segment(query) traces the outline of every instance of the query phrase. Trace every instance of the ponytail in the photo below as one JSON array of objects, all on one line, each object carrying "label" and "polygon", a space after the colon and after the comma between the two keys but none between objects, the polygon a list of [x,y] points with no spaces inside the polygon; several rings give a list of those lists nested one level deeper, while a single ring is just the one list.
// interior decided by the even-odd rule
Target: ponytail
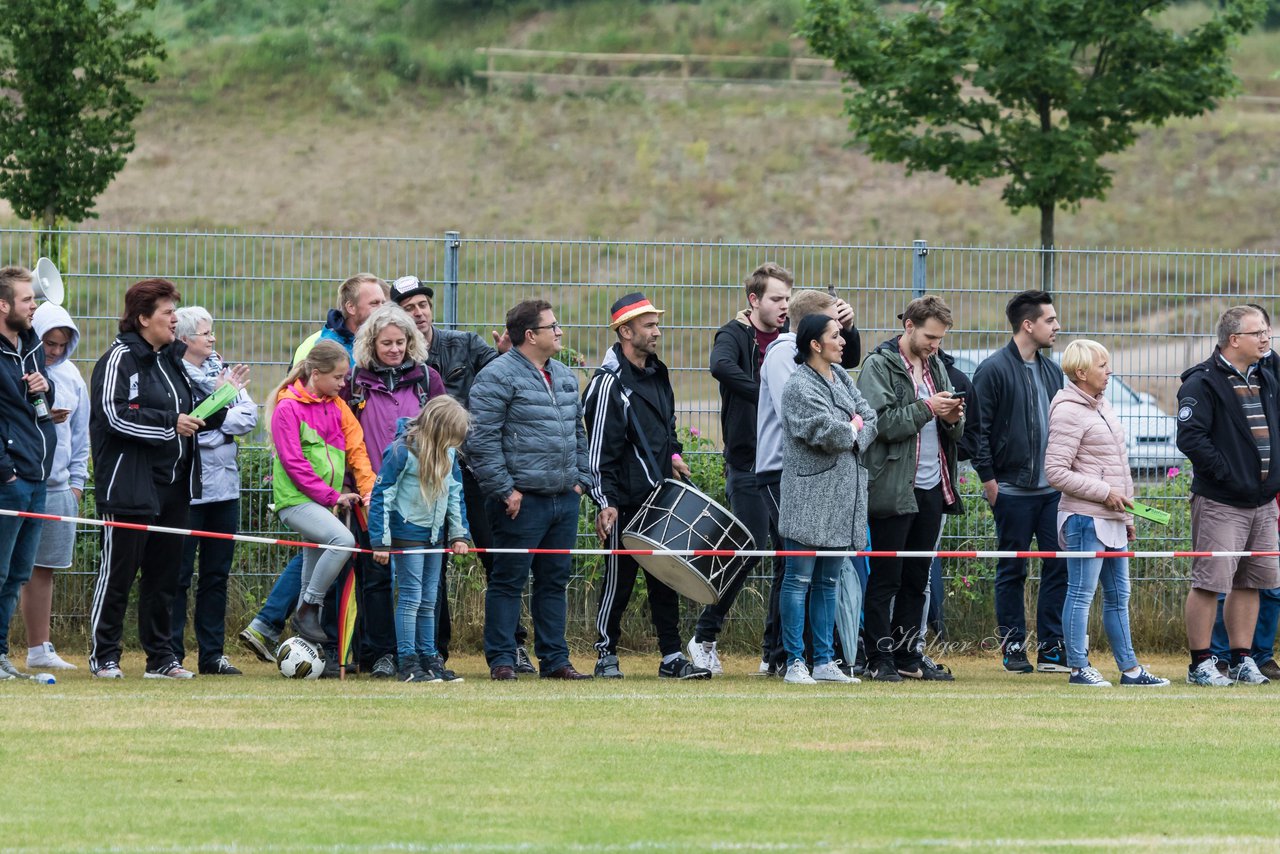
[{"label": "ponytail", "polygon": [[280,394],[297,381],[310,377],[313,372],[327,373],[335,370],[340,366],[350,366],[350,359],[345,349],[338,343],[325,338],[317,341],[307,355],[294,366],[284,378],[269,394],[265,403],[264,418],[268,435],[270,437],[272,416]]}]

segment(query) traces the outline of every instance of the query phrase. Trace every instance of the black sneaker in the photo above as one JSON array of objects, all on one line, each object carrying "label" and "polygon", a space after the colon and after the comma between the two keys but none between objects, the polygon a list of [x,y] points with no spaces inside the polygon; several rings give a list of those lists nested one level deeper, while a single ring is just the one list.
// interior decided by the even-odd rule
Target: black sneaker
[{"label": "black sneaker", "polygon": [[379,658],[375,663],[371,671],[371,677],[377,679],[383,679],[395,677],[397,672],[392,654],[388,654]]},{"label": "black sneaker", "polygon": [[870,679],[874,681],[891,682],[902,682],[903,679],[892,662],[871,665],[867,672]]},{"label": "black sneaker", "polygon": [[1053,645],[1041,648],[1038,652],[1036,670],[1040,672],[1055,673],[1070,673],[1071,669],[1067,664],[1064,644],[1060,642]]},{"label": "black sneaker", "polygon": [[401,682],[439,682],[443,680],[425,671],[416,659],[408,659],[406,663],[402,664],[398,670],[397,677]]},{"label": "black sneaker", "polygon": [[1031,673],[1034,669],[1027,657],[1024,645],[1020,642],[1010,642],[1005,645],[1003,657],[1003,666],[1006,671],[1017,673]]},{"label": "black sneaker", "polygon": [[223,655],[217,659],[212,666],[199,668],[199,674],[204,675],[241,676],[243,672],[229,662],[227,656]]},{"label": "black sneaker", "polygon": [[681,656],[668,662],[661,663],[658,670],[658,676],[662,678],[688,680],[688,679],[711,679],[713,674],[709,669],[695,666],[691,661],[683,656]]},{"label": "black sneaker", "polygon": [[445,667],[445,662],[441,656],[419,655],[419,664],[423,670],[438,681],[463,683],[464,678],[459,676],[453,671]]},{"label": "black sneaker", "polygon": [[599,678],[612,679],[621,679],[625,677],[620,669],[617,655],[607,654],[599,657],[594,667],[594,675]]},{"label": "black sneaker", "polygon": [[518,646],[516,652],[516,661],[514,669],[517,674],[535,674],[538,672],[532,663],[526,648],[522,646]]},{"label": "black sneaker", "polygon": [[329,651],[325,651],[324,656],[324,667],[319,678],[322,679],[340,679],[341,671],[336,652]]},{"label": "black sneaker", "polygon": [[925,681],[954,681],[954,677],[946,666],[938,665],[926,656],[913,671],[899,669],[898,673],[906,679],[915,679]]}]

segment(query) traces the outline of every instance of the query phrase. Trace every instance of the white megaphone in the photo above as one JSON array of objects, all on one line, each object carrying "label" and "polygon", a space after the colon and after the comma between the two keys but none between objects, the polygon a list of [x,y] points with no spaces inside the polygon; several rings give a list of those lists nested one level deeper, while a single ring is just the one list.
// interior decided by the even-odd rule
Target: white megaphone
[{"label": "white megaphone", "polygon": [[55,305],[62,305],[65,293],[62,278],[54,263],[48,257],[40,257],[37,262],[33,271],[34,277],[34,291],[37,298],[42,298]]}]

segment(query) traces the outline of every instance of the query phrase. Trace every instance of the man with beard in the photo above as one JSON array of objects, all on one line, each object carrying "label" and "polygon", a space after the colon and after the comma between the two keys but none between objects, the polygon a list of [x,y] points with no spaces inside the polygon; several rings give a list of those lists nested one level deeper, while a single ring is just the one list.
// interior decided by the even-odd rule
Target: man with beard
[{"label": "man with beard", "polygon": [[[588,468],[593,482],[588,492],[600,509],[596,521],[596,534],[607,549],[620,549],[620,532],[632,519],[654,487],[673,475],[687,478],[691,472],[679,454],[683,449],[676,436],[674,395],[666,366],[657,358],[661,313],[639,292],[618,299],[610,309],[610,326],[619,338],[606,355],[587,388],[583,398],[588,447]],[[595,675],[604,678],[623,678],[616,653],[621,620],[631,595],[639,567],[633,556],[611,554],[607,558],[598,614]],[[683,655],[679,627],[679,600],[676,592],[646,571],[645,576],[651,615],[662,657],[658,672],[659,678],[708,679],[712,671],[694,665]]]},{"label": "man with beard", "polygon": [[[48,380],[42,342],[31,326],[36,304],[31,272],[19,266],[0,267],[0,447],[0,509],[44,513],[47,481],[50,477],[56,443],[55,427],[50,412],[54,391]],[[22,675],[8,659],[9,625],[22,587],[31,576],[42,527],[42,520],[0,515],[0,681]]]}]

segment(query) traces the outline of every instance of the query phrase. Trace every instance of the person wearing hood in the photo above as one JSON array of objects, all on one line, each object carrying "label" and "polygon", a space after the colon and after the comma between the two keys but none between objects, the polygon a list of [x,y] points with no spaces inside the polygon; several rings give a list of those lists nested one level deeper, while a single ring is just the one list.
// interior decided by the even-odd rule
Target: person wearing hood
[{"label": "person wearing hood", "polygon": [[[1060,363],[1067,382],[1051,401],[1044,469],[1050,485],[1061,493],[1057,519],[1060,548],[1070,552],[1120,552],[1135,538],[1132,509],[1134,489],[1129,467],[1124,429],[1104,395],[1111,373],[1109,352],[1098,342],[1082,338],[1067,345]],[[1124,686],[1167,687],[1170,681],[1151,675],[1137,660],[1133,647],[1128,608],[1130,587],[1127,557],[1067,558],[1068,586],[1062,617],[1070,684],[1087,687],[1108,687],[1112,685],[1089,663],[1087,641],[1089,609],[1100,581],[1103,593],[1103,625]]]},{"label": "person wearing hood", "polygon": [[[57,438],[48,403],[57,393],[56,383],[50,380],[41,341],[31,324],[36,309],[33,274],[21,266],[0,267],[0,509],[38,513],[45,511],[47,485],[54,461]],[[8,659],[9,625],[22,587],[31,575],[42,528],[42,520],[0,515],[0,681],[22,675]]]},{"label": "person wearing hood", "polygon": [[[681,456],[682,446],[676,436],[675,400],[667,367],[657,356],[662,312],[638,291],[616,300],[610,310],[610,327],[617,337],[587,387],[583,397],[584,424],[588,440],[588,469],[593,483],[587,492],[600,509],[595,524],[597,536],[605,547],[619,550],[621,533],[656,486],[671,477],[689,478],[690,470]],[[598,612],[595,677],[623,679],[617,654],[621,620],[630,599],[640,567],[633,556],[610,554],[606,558]],[[683,655],[679,626],[679,598],[676,592],[646,571],[645,580],[652,620],[662,658],[658,671],[659,678],[711,679],[712,671],[695,666]]]},{"label": "person wearing hood", "polygon": [[[175,339],[178,291],[169,280],[154,278],[137,282],[126,291],[118,335],[95,365],[90,382],[90,440],[94,465],[96,509],[104,521],[187,529],[191,500],[202,498],[201,448],[195,437],[202,430],[220,427],[227,415],[225,408],[202,420],[190,414],[203,398],[194,388],[182,363],[187,345]],[[139,577],[138,635],[146,656],[145,678],[189,679],[195,676],[177,660],[172,643],[172,604],[178,585],[183,536],[109,525],[105,528],[101,563],[90,609],[91,652],[89,662],[93,677],[115,679],[124,678],[120,667],[125,615],[134,578]],[[243,367],[221,381],[243,389],[249,371]]]},{"label": "person wearing hood", "polygon": [[[398,421],[403,418],[415,419],[428,401],[447,393],[439,373],[425,364],[427,346],[411,317],[396,304],[388,303],[375,308],[358,330],[353,345],[353,373],[345,395],[351,411],[360,423],[374,475],[379,473],[385,452],[396,438]],[[397,675],[397,642],[391,565],[370,560],[366,553],[355,558],[361,588],[360,655],[362,664],[375,678],[389,678]],[[352,529],[361,547],[369,547],[369,532],[358,524]]]},{"label": "person wearing hood", "polygon": [[[72,360],[80,339],[78,327],[65,309],[47,301],[37,308],[33,317],[33,328],[42,341],[48,373],[57,388],[51,411],[57,436],[57,444],[47,485],[45,512],[51,515],[77,517],[88,472],[89,442],[89,398],[86,384]],[[59,656],[50,639],[54,571],[71,568],[74,559],[75,523],[44,520],[31,578],[22,590],[20,605],[26,630],[28,647],[26,667],[44,670],[69,670],[77,667]]]},{"label": "person wearing hood", "polygon": [[[174,598],[172,617],[173,648],[180,663],[185,657],[184,635],[187,618],[188,595],[199,550],[200,564],[193,617],[198,650],[198,673],[213,675],[241,675],[241,671],[231,664],[225,653],[225,626],[228,578],[234,556],[235,540],[193,537],[186,538],[178,590]],[[219,427],[198,433],[197,440],[201,450],[203,496],[192,499],[189,526],[194,530],[237,534],[240,514],[240,478],[236,437],[246,435],[258,426],[257,407],[246,389],[240,389]],[[211,314],[200,306],[190,306],[178,310],[176,338],[187,346],[182,363],[195,392],[203,397],[212,394],[220,379],[231,374],[214,348],[216,341]]]}]

